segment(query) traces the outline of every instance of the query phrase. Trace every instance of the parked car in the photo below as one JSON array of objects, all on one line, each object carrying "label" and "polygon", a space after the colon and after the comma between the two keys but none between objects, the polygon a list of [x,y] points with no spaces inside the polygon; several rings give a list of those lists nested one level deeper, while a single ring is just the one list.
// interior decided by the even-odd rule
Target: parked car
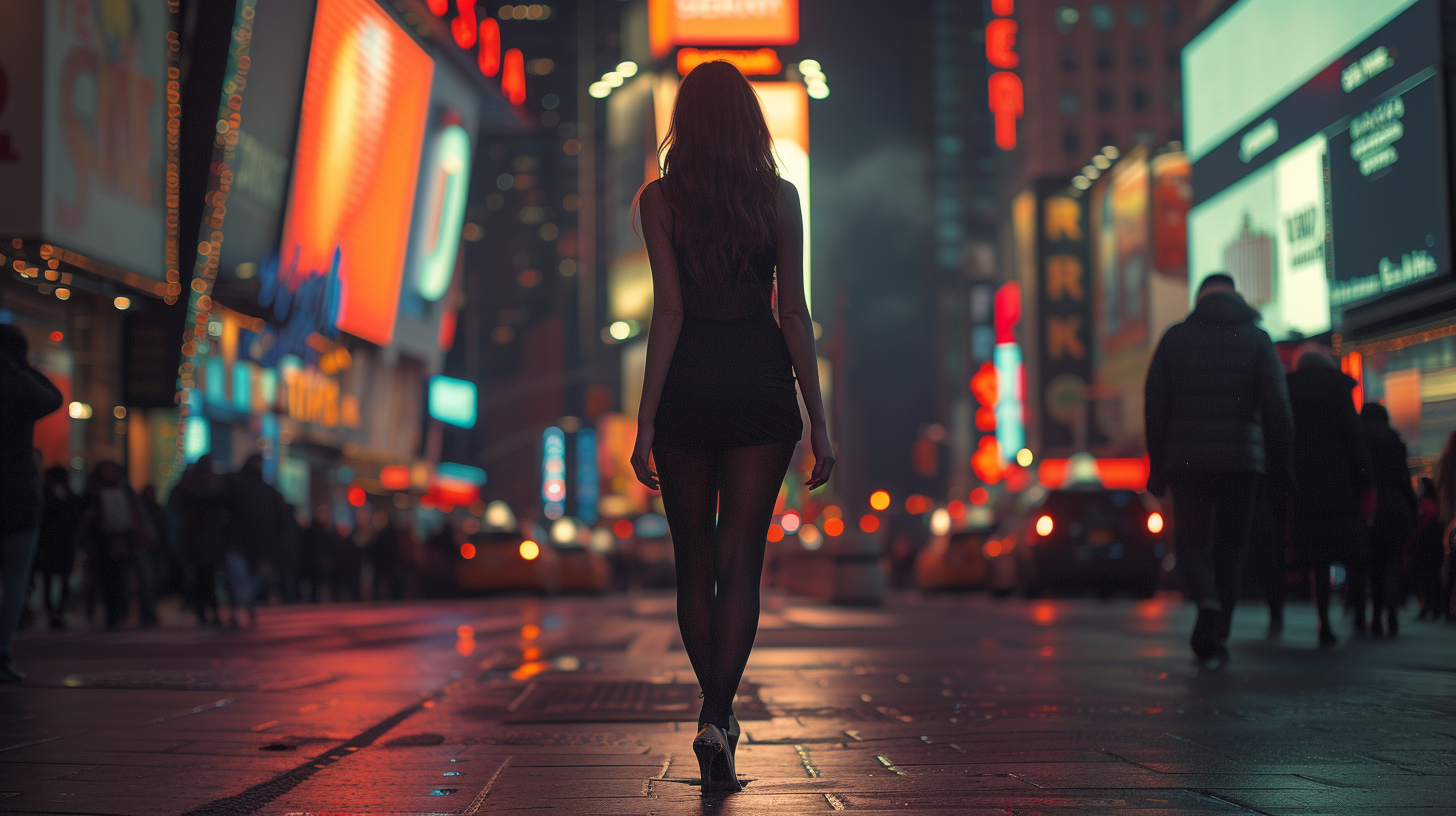
[{"label": "parked car", "polygon": [[496,592],[519,591],[551,594],[561,590],[560,556],[557,549],[511,531],[492,531],[479,533],[469,541],[474,551],[462,547],[462,557],[456,568],[457,585],[465,592]]},{"label": "parked car", "polygon": [[552,545],[557,559],[558,587],[561,592],[595,594],[603,594],[611,584],[612,573],[606,557],[595,551],[583,546]]},{"label": "parked car", "polygon": [[991,561],[987,556],[984,544],[993,537],[994,527],[979,526],[932,537],[929,543],[917,553],[914,565],[916,583],[923,590],[982,589],[990,587]]},{"label": "parked car", "polygon": [[1087,486],[1051,490],[1009,519],[983,547],[992,563],[992,590],[1008,591],[1015,588],[1032,597],[1045,591],[1068,592],[1091,590],[1107,595],[1121,590],[1137,597],[1151,597],[1158,588],[1168,547],[1164,537],[1165,520],[1154,498],[1136,491]]}]

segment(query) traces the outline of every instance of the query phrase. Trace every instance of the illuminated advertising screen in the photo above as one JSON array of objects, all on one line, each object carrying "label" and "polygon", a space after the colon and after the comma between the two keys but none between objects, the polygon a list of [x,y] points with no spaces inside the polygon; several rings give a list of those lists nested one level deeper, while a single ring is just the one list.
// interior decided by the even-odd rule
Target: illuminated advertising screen
[{"label": "illuminated advertising screen", "polygon": [[[1408,286],[1450,275],[1447,212],[1442,155],[1439,21],[1437,0],[1397,4],[1394,17],[1326,62],[1290,94],[1253,114],[1215,146],[1205,148],[1194,164],[1194,205],[1188,216],[1190,293],[1210,273],[1225,272],[1233,276],[1244,297],[1263,314],[1264,327],[1277,340],[1331,330],[1331,310],[1363,303]],[[1390,0],[1373,0],[1364,9],[1392,6]],[[1230,13],[1258,5],[1245,2]]]},{"label": "illuminated advertising screen", "polygon": [[798,0],[648,0],[649,36],[652,55],[656,58],[664,57],[675,45],[784,45],[796,43],[799,37]]},{"label": "illuminated advertising screen", "polygon": [[295,292],[305,283],[323,278],[332,289],[334,327],[376,344],[387,344],[393,336],[434,74],[434,60],[372,0],[320,0],[314,23],[287,209],[279,255],[278,285]]},{"label": "illuminated advertising screen", "polygon": [[1111,355],[1146,339],[1148,328],[1147,280],[1149,263],[1149,167],[1146,159],[1139,154],[1118,163],[1094,191],[1092,211],[1096,242],[1095,308],[1099,352]]},{"label": "illuminated advertising screen", "polygon": [[447,67],[441,67],[435,74],[413,218],[414,225],[409,248],[405,305],[438,301],[448,290],[456,268],[470,177],[471,162],[479,119],[479,94],[463,79]]},{"label": "illuminated advertising screen", "polygon": [[[225,238],[219,259],[220,278],[215,296],[225,297],[237,289],[240,296],[255,287],[261,264],[278,250],[292,155],[299,122],[315,3],[311,0],[258,0],[253,18],[249,48],[250,64],[241,108],[232,183],[229,190]],[[237,287],[235,281],[249,281]]]},{"label": "illuminated advertising screen", "polygon": [[[116,267],[157,279],[164,279],[165,218],[164,177],[167,33],[171,23],[166,2],[75,3],[53,0],[45,3],[43,119],[44,142],[42,220],[46,240]],[[22,71],[10,74],[10,82],[17,83],[29,74]],[[0,84],[0,106],[5,94]]]}]

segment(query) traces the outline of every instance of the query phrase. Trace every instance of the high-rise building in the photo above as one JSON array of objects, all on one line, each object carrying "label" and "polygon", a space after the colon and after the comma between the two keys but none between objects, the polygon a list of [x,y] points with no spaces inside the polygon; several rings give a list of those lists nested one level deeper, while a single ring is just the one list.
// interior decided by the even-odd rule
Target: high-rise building
[{"label": "high-rise building", "polygon": [[[986,22],[987,58],[993,71],[989,86],[1005,98],[991,102],[1004,131],[998,130],[998,142],[1021,179],[1072,177],[1105,145],[1124,152],[1136,145],[1158,145],[1182,140],[1180,49],[1193,29],[1194,3],[1189,0],[1100,0],[1096,2],[1056,2],[1052,0],[993,0],[989,5],[993,14]],[[1019,81],[1002,78],[1008,72]],[[1008,120],[1016,119],[1013,131]]]}]

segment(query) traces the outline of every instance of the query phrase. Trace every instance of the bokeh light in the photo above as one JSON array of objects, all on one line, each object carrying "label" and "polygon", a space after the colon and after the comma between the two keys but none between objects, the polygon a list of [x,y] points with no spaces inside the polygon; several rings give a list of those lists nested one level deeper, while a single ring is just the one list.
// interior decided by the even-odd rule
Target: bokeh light
[{"label": "bokeh light", "polygon": [[890,494],[884,490],[876,490],[870,496],[869,503],[872,508],[877,511],[884,511],[890,506],[891,500]]}]

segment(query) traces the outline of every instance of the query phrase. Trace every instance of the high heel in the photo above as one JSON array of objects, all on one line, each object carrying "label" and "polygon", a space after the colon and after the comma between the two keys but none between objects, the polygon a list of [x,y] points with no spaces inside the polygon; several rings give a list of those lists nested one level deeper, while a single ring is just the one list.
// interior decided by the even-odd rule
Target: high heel
[{"label": "high heel", "polygon": [[736,763],[736,749],[740,739],[741,733],[741,728],[736,717],[730,714],[728,724],[728,728],[725,735],[730,754],[734,756]]},{"label": "high heel", "polygon": [[724,732],[715,725],[709,723],[704,725],[694,739],[693,746],[700,768],[701,789],[702,793],[719,792],[734,792],[742,790],[736,776],[733,756],[729,749]]}]

